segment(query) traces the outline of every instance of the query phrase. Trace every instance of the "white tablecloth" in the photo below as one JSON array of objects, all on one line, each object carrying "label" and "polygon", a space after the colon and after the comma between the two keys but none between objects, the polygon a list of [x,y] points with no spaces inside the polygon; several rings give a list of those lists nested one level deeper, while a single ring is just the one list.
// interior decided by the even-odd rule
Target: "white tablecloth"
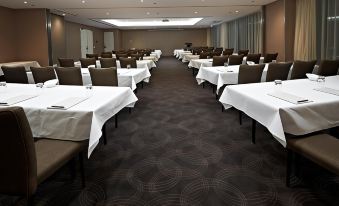
[{"label": "white tablecloth", "polygon": [[[138,99],[129,87],[95,87],[91,90],[87,90],[84,86],[59,86],[51,88],[45,88],[41,89],[31,84],[7,84],[7,88],[0,88],[0,98],[5,99],[24,94],[35,94],[39,96],[32,99],[15,104],[15,106],[19,106],[23,107],[29,121],[34,137],[78,141],[89,139],[88,156],[89,157],[99,142],[102,135],[102,128],[105,122],[112,117],[122,109],[127,106],[133,106]],[[46,108],[70,97],[88,97],[88,99],[66,110],[48,109]]]},{"label": "white tablecloth", "polygon": [[[232,106],[242,111],[266,127],[277,140],[284,146],[286,145],[285,133],[296,135],[302,135],[334,127],[339,126],[339,96],[325,93],[313,90],[324,86],[335,89],[339,89],[339,76],[327,77],[325,83],[314,82],[307,79],[283,81],[281,89],[277,89],[273,82],[227,86],[221,96],[219,101],[223,104],[226,109]],[[277,90],[282,91],[301,97],[306,98],[312,102],[296,105],[288,102],[268,95],[268,94]]]},{"label": "white tablecloth", "polygon": [[36,61],[21,61],[19,62],[14,62],[4,63],[0,63],[0,76],[3,75],[3,71],[1,69],[2,66],[24,66],[26,70],[26,71],[30,71],[30,67],[40,67],[39,63]]},{"label": "white tablecloth", "polygon": [[[146,68],[141,68],[139,69],[117,69],[118,75],[118,86],[121,87],[130,87],[133,91],[138,87],[135,85],[142,81],[148,83],[151,76],[150,71]],[[89,71],[86,67],[81,69],[82,73],[83,83],[85,85],[92,84],[92,83]]]},{"label": "white tablecloth", "polygon": [[[213,59],[197,59],[199,58],[195,59],[196,58],[192,59],[191,59],[188,66],[190,68],[194,67],[192,68],[200,69],[202,67],[212,67]],[[246,61],[247,57],[244,57],[243,60],[242,64],[246,64]],[[260,63],[263,63],[264,61],[264,57],[261,57],[260,59]]]},{"label": "white tablecloth", "polygon": [[[117,70],[118,74],[118,86],[121,87],[130,87],[133,91],[137,88],[136,84],[142,81],[146,82],[148,83],[151,76],[150,72],[147,68],[129,69],[121,69],[121,68]],[[85,85],[92,84],[91,79],[88,68],[81,68],[83,83]],[[28,77],[28,80],[30,84],[35,84],[32,72],[26,72]]]},{"label": "white tablecloth", "polygon": [[153,55],[151,54],[155,55],[159,60],[162,54],[162,51],[160,50],[155,50],[155,51],[150,54]]},{"label": "white tablecloth", "polygon": [[188,62],[189,62],[193,59],[199,59],[200,55],[186,54],[184,56],[183,54],[182,62],[185,62],[183,63]]},{"label": "white tablecloth", "polygon": [[[146,68],[150,69],[152,68],[156,68],[156,63],[155,65],[154,61],[150,60],[137,60],[137,68]],[[99,60],[97,60],[96,63],[97,68],[101,68],[101,65]],[[78,62],[75,62],[75,66],[77,67],[81,67],[81,65],[80,61],[76,61]],[[120,63],[120,61],[118,60],[116,62],[117,64],[117,68],[121,68]]]},{"label": "white tablecloth", "polygon": [[[217,94],[219,93],[219,89],[224,85],[238,84],[238,80],[239,70],[240,65],[234,65],[226,67],[221,66],[215,67],[201,67],[196,77],[198,84],[200,84],[206,81],[207,81],[215,85],[217,85]],[[261,81],[264,82],[266,81],[267,70],[268,68],[268,64],[266,64],[266,65],[261,78]]]},{"label": "white tablecloth", "polygon": [[182,58],[182,54],[187,53],[192,53],[190,51],[186,51],[182,50],[183,51],[177,51],[176,56],[176,58],[181,59]]},{"label": "white tablecloth", "polygon": [[192,55],[192,52],[188,51],[184,52],[183,52],[179,54],[179,58],[177,59],[181,60],[187,55]]},{"label": "white tablecloth", "polygon": [[175,49],[173,53],[174,56],[177,57],[179,51],[184,51],[184,49]]}]

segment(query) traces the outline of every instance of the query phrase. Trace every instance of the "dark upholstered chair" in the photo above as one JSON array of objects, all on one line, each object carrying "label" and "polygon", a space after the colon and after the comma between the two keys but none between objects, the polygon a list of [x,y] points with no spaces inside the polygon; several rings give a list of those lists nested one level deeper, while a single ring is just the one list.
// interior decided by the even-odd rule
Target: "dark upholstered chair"
[{"label": "dark upholstered chair", "polygon": [[87,68],[91,65],[94,65],[96,68],[96,59],[94,58],[80,58],[81,68]]},{"label": "dark upholstered chair", "polygon": [[269,63],[268,69],[267,71],[266,82],[268,82],[276,80],[287,80],[289,72],[291,68],[292,64],[292,62],[288,63]]},{"label": "dark upholstered chair", "polygon": [[247,63],[249,61],[256,63],[254,64],[259,64],[260,62],[260,60],[261,54],[248,54],[246,59]]},{"label": "dark upholstered chair", "polygon": [[319,67],[318,74],[324,76],[331,76],[336,75],[338,74],[339,64],[339,60],[322,60],[320,63]]},{"label": "dark upholstered chair", "polygon": [[207,59],[209,57],[210,53],[208,52],[201,52],[199,56],[199,59]]},{"label": "dark upholstered chair", "polygon": [[238,52],[238,56],[239,55],[247,56],[249,52],[249,50],[239,50]]},{"label": "dark upholstered chair", "polygon": [[215,56],[214,55],[213,60],[212,66],[224,66],[225,62],[228,62],[228,56]]},{"label": "dark upholstered chair", "polygon": [[287,138],[287,153],[288,151],[287,164],[286,185],[290,187],[290,180],[292,165],[291,165],[294,153],[301,155],[335,174],[339,175],[339,139],[326,134],[318,134],[313,136],[303,137]]},{"label": "dark upholstered chair", "polygon": [[234,48],[228,48],[230,49],[226,49],[223,51],[223,55],[225,55],[229,56],[233,54],[234,50]]},{"label": "dark upholstered chair", "polygon": [[278,53],[267,53],[264,58],[264,63],[269,63],[273,61],[273,60],[277,60]]},{"label": "dark upholstered chair", "polygon": [[68,68],[55,68],[55,69],[59,82],[60,85],[76,85],[80,86],[83,85],[81,70],[81,68],[75,67],[70,67]]},{"label": "dark upholstered chair", "polygon": [[222,52],[223,51],[213,51],[215,52],[211,52],[210,55],[212,57],[217,56],[221,56]]},{"label": "dark upholstered chair", "polygon": [[101,58],[100,61],[101,68],[106,68],[117,67],[116,60],[115,58]]},{"label": "dark upholstered chair", "polygon": [[105,68],[99,69],[93,68],[89,68],[92,84],[94,86],[118,86],[117,68]]},{"label": "dark upholstered chair", "polygon": [[131,54],[131,57],[133,57],[138,60],[143,60],[143,55],[135,53],[136,54]]},{"label": "dark upholstered chair", "polygon": [[127,65],[130,65],[131,68],[137,68],[137,64],[136,59],[132,57],[133,58],[125,58],[121,57],[120,60],[120,64],[121,68],[127,68]]},{"label": "dark upholstered chair", "polygon": [[82,152],[86,147],[87,141],[78,142],[44,139],[40,139],[34,143],[34,141],[29,123],[23,109],[19,107],[12,107],[8,108],[0,108],[0,131],[2,132],[1,136],[0,153],[0,161],[2,165],[0,172],[0,193],[9,195],[22,196],[28,200],[28,205],[34,205],[33,196],[36,191],[38,184],[40,184],[64,165],[76,156],[80,154],[80,164],[82,172],[83,187],[85,183],[82,158]]},{"label": "dark upholstered chair", "polygon": [[101,55],[102,58],[112,58],[112,52],[102,52]]},{"label": "dark upholstered chair", "polygon": [[98,56],[99,58],[98,54],[86,54],[86,58],[95,58],[95,60],[98,60]]},{"label": "dark upholstered chair", "polygon": [[74,67],[75,65],[74,66],[74,61],[73,59],[65,58],[60,58],[58,59],[59,63],[59,66],[62,67]]},{"label": "dark upholstered chair", "polygon": [[55,72],[53,67],[31,67],[30,69],[32,73],[33,77],[35,83],[43,83],[47,81],[52,79],[56,79],[56,77]]},{"label": "dark upholstered chair", "polygon": [[265,67],[265,64],[261,64],[257,65],[240,65],[239,69],[238,84],[256,83],[261,82],[261,79],[263,71]]},{"label": "dark upholstered chair", "polygon": [[222,47],[218,47],[214,49],[215,52],[219,52],[222,53],[223,52],[223,48]]},{"label": "dark upholstered chair", "polygon": [[6,82],[9,83],[17,83],[28,84],[28,78],[26,72],[26,70],[24,66],[15,66],[17,67],[2,66],[1,68],[4,74]]},{"label": "dark upholstered chair", "polygon": [[316,61],[294,61],[293,66],[293,68],[291,72],[291,79],[301,79],[306,78],[306,73],[312,73],[315,65],[316,63]]},{"label": "dark upholstered chair", "polygon": [[116,54],[116,59],[119,60],[120,60],[121,56],[123,58],[128,58],[128,54],[126,53],[120,53]]},{"label": "dark upholstered chair", "polygon": [[229,65],[241,65],[243,62],[243,57],[245,56],[241,55],[233,55],[229,56]]}]

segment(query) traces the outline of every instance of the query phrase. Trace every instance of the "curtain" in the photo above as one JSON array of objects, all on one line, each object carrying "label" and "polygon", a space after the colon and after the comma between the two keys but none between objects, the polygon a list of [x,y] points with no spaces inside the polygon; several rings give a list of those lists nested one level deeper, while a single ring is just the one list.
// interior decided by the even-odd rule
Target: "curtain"
[{"label": "curtain", "polygon": [[216,25],[212,27],[212,38],[213,46],[215,47],[234,48],[236,52],[241,49],[249,49],[251,53],[262,53],[263,47],[263,22],[262,17],[263,19],[262,11],[246,16],[235,20]]},{"label": "curtain", "polygon": [[339,0],[317,0],[317,31],[322,31],[317,33],[320,35],[317,38],[317,51],[318,55],[317,55],[319,59],[339,59]]},{"label": "curtain", "polygon": [[295,60],[312,60],[316,59],[316,0],[296,0],[296,21],[295,34],[294,57]]}]

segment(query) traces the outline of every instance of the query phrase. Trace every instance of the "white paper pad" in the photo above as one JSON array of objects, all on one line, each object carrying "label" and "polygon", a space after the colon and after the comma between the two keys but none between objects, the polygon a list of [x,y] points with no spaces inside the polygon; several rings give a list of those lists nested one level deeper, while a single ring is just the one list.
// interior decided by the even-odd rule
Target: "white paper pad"
[{"label": "white paper pad", "polygon": [[87,97],[71,97],[69,98],[68,98],[49,107],[47,108],[50,109],[57,109],[66,110],[86,100],[87,99],[89,98]]},{"label": "white paper pad", "polygon": [[308,103],[309,101],[308,99],[301,97],[288,93],[280,91],[276,91],[268,94],[269,95],[291,103],[296,104]]},{"label": "white paper pad", "polygon": [[321,87],[323,88],[315,88],[314,90],[330,94],[334,95],[339,96],[339,90],[334,89],[326,87]]},{"label": "white paper pad", "polygon": [[17,103],[25,101],[29,99],[31,99],[35,97],[37,97],[37,95],[18,95],[20,96],[16,96],[5,100],[1,100],[0,102],[0,106],[6,106],[13,105]]}]

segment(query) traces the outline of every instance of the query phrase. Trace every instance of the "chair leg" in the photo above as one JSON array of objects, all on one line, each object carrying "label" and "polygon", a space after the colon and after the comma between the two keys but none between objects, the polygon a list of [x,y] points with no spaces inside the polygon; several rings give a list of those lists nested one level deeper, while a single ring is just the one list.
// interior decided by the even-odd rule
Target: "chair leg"
[{"label": "chair leg", "polygon": [[217,93],[215,93],[215,97],[217,101],[219,97]]},{"label": "chair leg", "polygon": [[144,83],[145,82],[141,81],[141,88],[144,88]]},{"label": "chair leg", "polygon": [[86,186],[85,175],[84,164],[83,159],[83,155],[81,151],[79,154],[80,169],[81,175],[82,187],[85,188]]},{"label": "chair leg", "polygon": [[252,143],[255,144],[256,140],[256,120],[252,119]]},{"label": "chair leg", "polygon": [[27,198],[27,206],[34,206],[34,203],[35,195],[33,195]]},{"label": "chair leg", "polygon": [[203,82],[202,85],[203,88],[205,88],[205,82]]},{"label": "chair leg", "polygon": [[239,110],[239,124],[242,125],[242,111]]},{"label": "chair leg", "polygon": [[290,180],[292,165],[292,160],[293,152],[289,149],[287,149],[287,154],[286,169],[286,186],[289,187],[290,187]]},{"label": "chair leg", "polygon": [[74,159],[75,158],[71,159],[69,163],[68,163],[70,171],[71,179],[72,180],[74,180],[76,176],[76,164]]},{"label": "chair leg", "polygon": [[106,126],[106,122],[103,126],[102,131],[102,136],[104,141],[104,145],[107,145],[107,139]]},{"label": "chair leg", "polygon": [[129,106],[129,114],[131,114],[132,110],[131,106],[130,108]]},{"label": "chair leg", "polygon": [[118,128],[118,114],[116,114],[115,117],[115,128]]},{"label": "chair leg", "polygon": [[224,106],[222,105],[221,104],[222,112],[224,112]]},{"label": "chair leg", "polygon": [[192,66],[192,76],[194,76],[194,68]]}]

